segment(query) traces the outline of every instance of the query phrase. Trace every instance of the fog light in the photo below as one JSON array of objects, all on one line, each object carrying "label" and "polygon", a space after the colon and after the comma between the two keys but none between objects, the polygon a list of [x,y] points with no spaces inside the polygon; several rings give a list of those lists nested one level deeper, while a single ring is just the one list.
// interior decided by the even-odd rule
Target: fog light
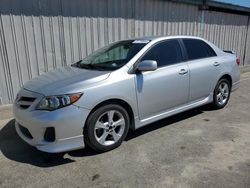
[{"label": "fog light", "polygon": [[50,142],[54,142],[55,140],[55,128],[53,127],[50,127],[46,128],[46,130],[44,136],[44,140]]}]

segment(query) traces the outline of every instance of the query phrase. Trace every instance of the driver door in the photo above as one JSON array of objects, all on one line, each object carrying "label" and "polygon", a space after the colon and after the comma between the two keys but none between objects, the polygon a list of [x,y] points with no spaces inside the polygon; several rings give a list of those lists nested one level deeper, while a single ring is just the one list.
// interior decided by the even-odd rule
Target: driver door
[{"label": "driver door", "polygon": [[155,60],[158,65],[158,69],[154,71],[141,72],[137,73],[135,78],[136,86],[137,99],[139,112],[139,116],[141,120],[149,118],[155,115],[158,115],[174,108],[182,105],[188,102],[189,92],[189,74],[188,65],[184,62],[180,45],[178,39],[168,39],[170,40],[163,41],[157,44],[150,48],[148,52],[142,57],[140,61],[145,60]]}]

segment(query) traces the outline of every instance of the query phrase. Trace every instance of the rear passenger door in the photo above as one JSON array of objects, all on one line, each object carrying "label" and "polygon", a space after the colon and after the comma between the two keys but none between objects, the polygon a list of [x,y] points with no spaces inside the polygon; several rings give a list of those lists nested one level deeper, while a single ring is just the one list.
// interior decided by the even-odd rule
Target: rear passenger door
[{"label": "rear passenger door", "polygon": [[190,72],[190,93],[189,100],[190,102],[194,101],[198,101],[204,99],[209,96],[210,93],[213,92],[215,86],[219,78],[220,74],[220,63],[214,50],[205,41],[198,39],[192,39],[188,38],[186,39],[182,39],[184,46],[186,50],[186,55],[188,59],[188,64]]},{"label": "rear passenger door", "polygon": [[145,119],[155,115],[160,114],[170,109],[184,104],[188,101],[189,89],[189,72],[188,67],[186,62],[183,62],[182,52],[180,44],[178,40],[174,39],[169,39],[171,40],[162,41],[156,44],[152,47],[146,53],[141,59],[140,61],[145,60],[153,60],[157,61],[158,66],[157,70],[148,72],[141,72],[136,74],[136,83],[137,97],[139,112],[140,119]]}]

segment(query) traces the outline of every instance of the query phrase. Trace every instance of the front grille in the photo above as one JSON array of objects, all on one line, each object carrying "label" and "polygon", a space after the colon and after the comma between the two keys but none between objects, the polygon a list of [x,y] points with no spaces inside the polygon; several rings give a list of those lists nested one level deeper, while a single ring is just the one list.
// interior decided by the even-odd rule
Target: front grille
[{"label": "front grille", "polygon": [[36,99],[37,98],[31,97],[22,96],[18,99],[17,100],[17,104],[21,109],[25,109],[29,108]]},{"label": "front grille", "polygon": [[31,97],[20,97],[22,98],[19,100],[25,101],[32,102],[37,98]]},{"label": "front grille", "polygon": [[23,135],[30,139],[33,139],[33,137],[27,128],[22,126],[22,125],[19,124],[19,128]]}]

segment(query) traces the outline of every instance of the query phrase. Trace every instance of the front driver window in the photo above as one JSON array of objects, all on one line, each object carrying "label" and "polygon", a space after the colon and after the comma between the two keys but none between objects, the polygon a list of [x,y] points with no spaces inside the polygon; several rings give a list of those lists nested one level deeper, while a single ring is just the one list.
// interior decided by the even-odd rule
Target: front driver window
[{"label": "front driver window", "polygon": [[141,60],[153,60],[157,61],[158,67],[161,67],[177,63],[182,61],[182,57],[181,48],[178,41],[174,39],[170,39],[172,40],[167,40],[159,43],[154,46],[145,54]]}]

